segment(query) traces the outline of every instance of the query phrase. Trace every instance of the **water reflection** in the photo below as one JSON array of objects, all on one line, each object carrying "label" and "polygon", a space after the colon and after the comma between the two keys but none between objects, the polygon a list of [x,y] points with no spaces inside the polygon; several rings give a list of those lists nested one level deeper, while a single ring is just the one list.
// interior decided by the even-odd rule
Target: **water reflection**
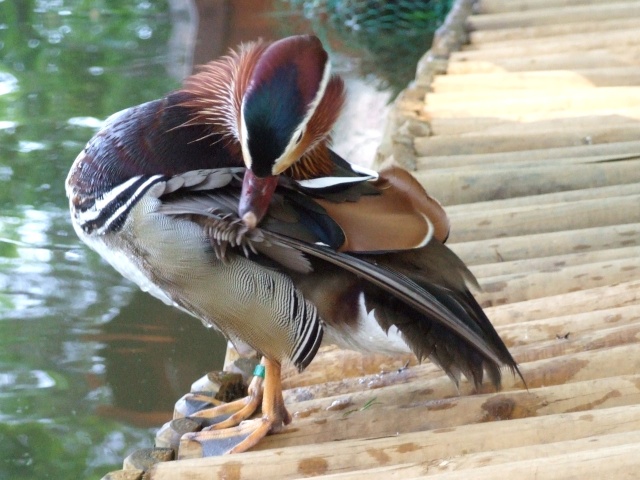
[{"label": "water reflection", "polygon": [[[80,243],[70,225],[63,184],[71,162],[107,116],[123,108],[155,98],[176,87],[193,66],[222,54],[229,46],[260,36],[268,38],[282,35],[281,16],[267,14],[272,2],[187,0],[156,1],[106,0],[91,3],[83,0],[0,0],[0,447],[0,479],[65,478],[99,478],[107,471],[119,468],[123,457],[137,447],[150,447],[154,429],[166,420],[176,399],[202,374],[221,365],[225,344],[200,323],[140,292]],[[377,94],[359,78],[346,81],[352,99],[342,120],[336,149],[349,158],[370,161],[384,123],[387,94]],[[338,71],[352,66],[337,56]]]},{"label": "water reflection", "polygon": [[[144,297],[86,248],[81,247],[69,223],[63,181],[73,159],[106,116],[127,106],[154,98],[175,87],[179,79],[190,67],[190,45],[169,44],[176,26],[189,21],[162,2],[108,1],[90,6],[90,1],[0,1],[0,197],[0,432],[0,478],[98,478],[119,465],[131,448],[149,446],[153,433],[148,429],[167,417],[175,400],[192,380],[219,363],[223,345],[204,335],[199,323]],[[165,338],[159,349],[154,338]],[[186,360],[191,350],[196,358]]]}]

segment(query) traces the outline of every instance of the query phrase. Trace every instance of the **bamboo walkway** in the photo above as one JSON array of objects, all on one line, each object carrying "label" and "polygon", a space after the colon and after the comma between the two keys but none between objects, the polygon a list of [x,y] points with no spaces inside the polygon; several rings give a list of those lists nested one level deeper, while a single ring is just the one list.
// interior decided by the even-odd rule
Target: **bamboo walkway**
[{"label": "bamboo walkway", "polygon": [[515,478],[528,479],[638,478],[640,461],[640,0],[482,0],[476,3],[459,1],[419,66],[416,80],[397,100],[381,154],[383,162],[393,160],[412,169],[431,194],[443,202],[453,222],[449,244],[473,270],[485,290],[477,296],[520,365],[529,387],[506,373],[503,391],[475,391],[464,381],[458,393],[445,375],[430,363],[402,368],[410,358],[364,357],[348,351],[324,350],[304,373],[286,378],[286,400],[295,422],[283,433],[267,437],[255,450],[241,455],[158,463],[145,474],[147,479],[286,479],[303,477],[380,479],[426,477],[434,480]]}]

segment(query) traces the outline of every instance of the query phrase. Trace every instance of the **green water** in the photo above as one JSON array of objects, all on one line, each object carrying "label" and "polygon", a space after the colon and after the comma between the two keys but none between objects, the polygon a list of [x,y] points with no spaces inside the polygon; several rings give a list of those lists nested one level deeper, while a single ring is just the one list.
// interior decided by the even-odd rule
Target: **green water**
[{"label": "green water", "polygon": [[[140,293],[79,242],[70,224],[63,183],[71,163],[100,124],[110,113],[160,96],[180,83],[173,72],[180,61],[167,46],[174,26],[166,4],[159,2],[103,1],[5,1],[0,3],[0,423],[0,479],[65,479],[100,478],[105,472],[119,468],[124,457],[134,448],[151,446],[154,429],[192,382],[210,368],[219,367],[224,354],[224,342],[193,320]],[[156,417],[135,419],[136,427],[129,419],[148,412],[159,412]]]},{"label": "green water", "polygon": [[[156,98],[179,85],[180,79],[192,70],[194,22],[193,5],[187,0],[0,0],[0,453],[0,480],[101,478],[106,472],[121,468],[122,459],[134,449],[151,446],[155,429],[168,419],[175,401],[206,371],[221,367],[225,346],[223,340],[196,321],[141,293],[79,242],[70,224],[63,182],[73,160],[106,117],[123,108]],[[227,14],[234,2],[216,2],[227,5]],[[411,78],[399,78],[400,86]]]}]

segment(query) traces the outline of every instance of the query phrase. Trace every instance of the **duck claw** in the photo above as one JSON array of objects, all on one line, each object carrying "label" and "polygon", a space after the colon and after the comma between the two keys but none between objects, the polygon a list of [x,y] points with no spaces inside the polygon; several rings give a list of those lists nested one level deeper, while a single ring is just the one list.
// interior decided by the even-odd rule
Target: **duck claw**
[{"label": "duck claw", "polygon": [[275,423],[265,418],[244,421],[238,426],[228,428],[205,430],[198,432],[184,434],[180,440],[179,459],[198,458],[244,452],[254,446],[271,431]]},{"label": "duck claw", "polygon": [[190,415],[189,418],[199,421],[209,429],[216,430],[237,426],[256,412],[260,406],[262,398],[262,394],[261,390],[242,399],[210,408],[206,408]]},{"label": "duck claw", "polygon": [[[270,432],[275,432],[291,422],[291,417],[284,405],[280,380],[280,365],[263,357],[262,364],[262,372],[254,376],[248,389],[248,396],[238,400],[193,412],[187,417],[203,425],[208,425],[200,431],[185,433],[180,440],[178,458],[196,458],[243,452],[253,447]],[[262,418],[247,420],[262,406]],[[205,398],[198,396],[197,400],[206,406]]]}]

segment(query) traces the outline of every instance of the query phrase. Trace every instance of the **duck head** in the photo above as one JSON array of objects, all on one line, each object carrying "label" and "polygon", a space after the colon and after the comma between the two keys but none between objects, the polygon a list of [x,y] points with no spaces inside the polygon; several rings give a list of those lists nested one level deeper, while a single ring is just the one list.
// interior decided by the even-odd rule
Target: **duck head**
[{"label": "duck head", "polygon": [[285,38],[268,45],[258,58],[253,68],[240,104],[239,125],[239,138],[244,162],[247,168],[244,179],[239,209],[239,214],[250,229],[255,227],[265,214],[278,181],[278,177],[320,146],[328,142],[330,132],[344,102],[343,82],[337,77],[331,76],[328,56],[318,37],[305,35]]}]

